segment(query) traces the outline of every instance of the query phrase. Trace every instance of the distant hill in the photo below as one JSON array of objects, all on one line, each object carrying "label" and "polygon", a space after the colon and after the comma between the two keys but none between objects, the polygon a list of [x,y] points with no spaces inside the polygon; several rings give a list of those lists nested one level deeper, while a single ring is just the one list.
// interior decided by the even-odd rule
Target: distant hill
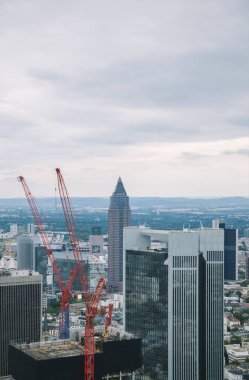
[{"label": "distant hill", "polygon": [[[232,197],[210,198],[186,198],[182,197],[176,198],[150,197],[130,197],[130,203],[131,207],[137,207],[141,209],[168,208],[211,208],[242,207],[249,208],[249,198],[245,197]],[[83,208],[87,207],[94,208],[108,208],[110,199],[109,197],[72,197],[72,202],[75,208]],[[19,207],[24,208],[28,207],[27,202],[25,198],[12,198],[8,199],[0,199],[0,207],[9,208],[17,208]],[[42,208],[55,208],[55,198],[38,198],[37,201]],[[60,200],[57,198],[57,204],[60,205]]]}]

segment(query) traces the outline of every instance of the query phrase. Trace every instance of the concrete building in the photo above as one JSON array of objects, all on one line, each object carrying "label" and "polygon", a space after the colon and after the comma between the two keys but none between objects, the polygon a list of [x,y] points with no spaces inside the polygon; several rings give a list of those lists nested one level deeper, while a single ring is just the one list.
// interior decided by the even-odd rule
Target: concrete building
[{"label": "concrete building", "polygon": [[9,375],[8,356],[8,348],[10,341],[17,342],[27,342],[38,341],[41,339],[42,323],[42,277],[37,273],[25,270],[21,271],[16,271],[0,270],[0,376],[5,376]]},{"label": "concrete building", "polygon": [[104,249],[104,242],[103,237],[100,226],[93,226],[92,228],[91,235],[89,235],[89,253],[96,256],[103,255]]},{"label": "concrete building", "polygon": [[227,352],[229,361],[229,363],[233,364],[231,363],[234,361],[241,363],[244,363],[245,361],[249,356],[249,354],[247,350],[238,346],[236,347],[232,347],[228,349],[227,348]]},{"label": "concrete building", "polygon": [[35,233],[35,225],[33,224],[27,224],[27,234],[34,235]]},{"label": "concrete building", "polygon": [[242,380],[246,378],[243,375],[243,371],[241,369],[233,368],[227,368],[229,369],[225,370],[225,375],[227,380]]},{"label": "concrete building", "polygon": [[219,220],[213,220],[212,223],[212,228],[220,228],[224,230],[224,280],[233,281],[239,280],[238,279],[238,230],[233,228],[226,228],[226,227],[225,223]]},{"label": "concrete building", "polygon": [[[224,230],[203,229],[194,231],[158,231],[147,228],[127,227],[124,231],[124,330],[142,336],[143,349],[144,379],[173,380],[223,380],[223,264]],[[166,250],[158,251],[151,251],[151,239],[166,242],[167,246]]]},{"label": "concrete building", "polygon": [[[46,342],[30,344],[15,344],[10,346],[10,368],[15,380],[42,380],[46,379],[53,380],[72,380],[80,380],[84,379],[84,354],[83,347],[77,342],[65,340],[63,341]],[[110,379],[116,379],[135,380],[135,370],[141,366],[141,339],[130,338],[124,340],[120,339],[105,341],[95,341],[99,348],[95,354],[95,380]]]},{"label": "concrete building", "polygon": [[18,237],[17,242],[17,269],[20,270],[24,269],[29,270],[33,270],[35,266],[35,259],[34,255],[35,249],[35,238],[29,235],[23,235]]},{"label": "concrete building", "polygon": [[110,199],[110,205],[108,213],[108,275],[107,292],[112,293],[122,293],[123,287],[123,228],[127,226],[131,225],[131,213],[129,205],[129,198],[127,195],[121,179],[119,178],[115,189]]}]

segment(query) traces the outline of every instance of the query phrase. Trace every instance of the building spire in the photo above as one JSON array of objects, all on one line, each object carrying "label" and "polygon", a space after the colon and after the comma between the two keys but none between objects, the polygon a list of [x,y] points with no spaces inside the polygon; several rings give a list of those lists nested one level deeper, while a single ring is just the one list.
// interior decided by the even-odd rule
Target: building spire
[{"label": "building spire", "polygon": [[121,178],[120,176],[118,179],[118,181],[115,188],[113,195],[116,194],[118,194],[127,195]]}]

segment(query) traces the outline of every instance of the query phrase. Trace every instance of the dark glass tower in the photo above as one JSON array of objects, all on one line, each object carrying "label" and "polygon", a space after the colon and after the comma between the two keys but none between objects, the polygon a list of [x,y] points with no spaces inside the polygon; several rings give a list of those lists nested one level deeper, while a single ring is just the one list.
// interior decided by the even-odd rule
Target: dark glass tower
[{"label": "dark glass tower", "polygon": [[237,250],[238,242],[238,230],[233,228],[226,228],[226,224],[225,223],[218,220],[213,220],[212,223],[212,227],[215,228],[220,228],[224,230],[224,280],[233,281],[239,280],[238,279],[238,254]]},{"label": "dark glass tower", "polygon": [[168,326],[168,266],[164,264],[167,257],[166,251],[132,250],[126,250],[126,277],[125,281],[126,285],[125,293],[126,311],[126,330],[136,335],[142,337],[143,341],[142,349],[143,353],[143,365],[137,378],[140,379],[152,379],[167,380],[168,356],[167,344]]},{"label": "dark glass tower", "polygon": [[121,178],[119,177],[116,187],[110,199],[110,204],[108,214],[108,246],[109,244],[108,253],[108,277],[107,290],[109,293],[122,292],[123,288],[123,228],[131,225],[131,213],[129,205],[129,198],[126,193],[125,189],[122,182]]}]

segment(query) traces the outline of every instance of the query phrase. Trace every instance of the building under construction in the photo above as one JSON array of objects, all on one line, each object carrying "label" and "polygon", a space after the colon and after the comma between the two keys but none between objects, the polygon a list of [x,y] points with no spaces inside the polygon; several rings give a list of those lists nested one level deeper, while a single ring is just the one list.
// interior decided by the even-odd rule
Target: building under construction
[{"label": "building under construction", "polygon": [[[53,380],[84,380],[84,350],[82,344],[74,341],[66,340],[59,340],[51,342],[12,344],[9,350],[9,360],[10,372],[15,380],[42,380],[46,379]],[[126,335],[121,338],[118,336],[106,339],[96,337],[95,368],[95,380],[110,379],[123,379],[121,380],[135,379],[135,371],[142,366],[141,339],[134,338],[130,335]]]}]

